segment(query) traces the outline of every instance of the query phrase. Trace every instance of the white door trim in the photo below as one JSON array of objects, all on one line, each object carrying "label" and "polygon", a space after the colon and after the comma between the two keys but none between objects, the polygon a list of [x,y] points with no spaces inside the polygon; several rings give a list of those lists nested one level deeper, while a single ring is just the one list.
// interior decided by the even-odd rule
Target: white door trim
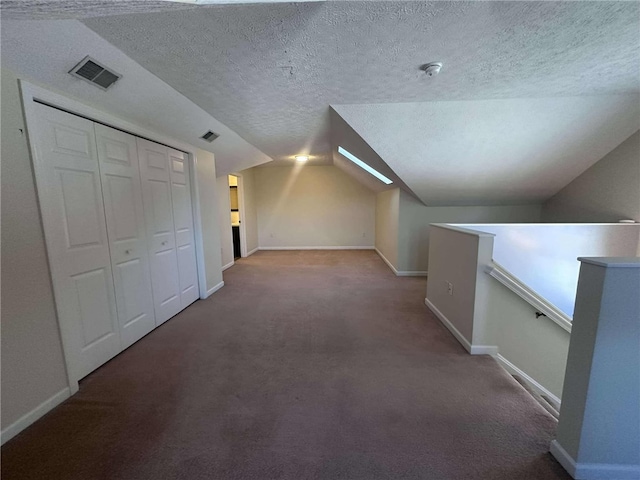
[{"label": "white door trim", "polygon": [[238,207],[240,219],[240,228],[239,226],[241,253],[241,258],[244,258],[248,256],[246,236],[246,217],[245,212],[244,189],[244,179],[242,174],[236,173],[232,173],[228,175],[236,176],[238,184],[237,190],[238,196]]},{"label": "white door trim", "polygon": [[207,290],[207,282],[204,258],[204,250],[202,230],[201,214],[197,168],[197,158],[196,154],[187,152],[190,169],[191,194],[192,198],[193,221],[195,238],[195,247],[200,299],[206,299],[210,294]]},{"label": "white door trim", "polygon": [[[142,138],[171,147],[186,153],[190,166],[192,185],[191,192],[192,208],[195,214],[194,223],[194,229],[196,248],[196,261],[198,273],[200,298],[206,298],[206,276],[203,247],[203,238],[199,213],[200,209],[197,186],[196,155],[197,148],[193,146],[156,132],[146,129],[107,113],[77,101],[22,80],[19,81],[22,97],[27,133],[32,160],[39,155],[33,140],[28,134],[30,125],[34,125],[36,121],[35,102],[42,103],[50,106],[88,119]],[[71,352],[63,345],[67,374],[71,396],[78,391],[78,381],[72,375],[69,361]]]}]

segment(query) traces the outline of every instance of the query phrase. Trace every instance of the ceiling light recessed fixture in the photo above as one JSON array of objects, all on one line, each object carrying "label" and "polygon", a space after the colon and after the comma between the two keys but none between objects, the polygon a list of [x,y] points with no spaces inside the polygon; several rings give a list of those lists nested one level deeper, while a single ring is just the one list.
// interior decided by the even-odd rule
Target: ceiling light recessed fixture
[{"label": "ceiling light recessed fixture", "polygon": [[440,71],[442,67],[442,63],[440,62],[432,62],[421,66],[420,69],[424,71],[427,76],[432,77],[438,74]]},{"label": "ceiling light recessed fixture", "polygon": [[394,183],[390,179],[381,173],[374,169],[346,150],[340,146],[338,148],[338,152],[346,158],[378,179],[384,183],[388,185]]},{"label": "ceiling light recessed fixture", "polygon": [[309,160],[309,156],[307,155],[296,155],[295,158],[296,161],[299,162],[305,162]]}]

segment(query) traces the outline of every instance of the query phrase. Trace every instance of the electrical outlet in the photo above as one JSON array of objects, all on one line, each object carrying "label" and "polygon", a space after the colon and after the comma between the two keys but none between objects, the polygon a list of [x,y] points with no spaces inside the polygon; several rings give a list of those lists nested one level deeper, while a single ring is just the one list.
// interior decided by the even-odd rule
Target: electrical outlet
[{"label": "electrical outlet", "polygon": [[453,284],[447,281],[447,289],[448,295],[452,296],[453,294]]},{"label": "electrical outlet", "polygon": [[366,233],[364,231],[362,234],[363,239],[364,238],[366,237]]},{"label": "electrical outlet", "polygon": [[273,238],[273,233],[270,233],[270,238]]}]

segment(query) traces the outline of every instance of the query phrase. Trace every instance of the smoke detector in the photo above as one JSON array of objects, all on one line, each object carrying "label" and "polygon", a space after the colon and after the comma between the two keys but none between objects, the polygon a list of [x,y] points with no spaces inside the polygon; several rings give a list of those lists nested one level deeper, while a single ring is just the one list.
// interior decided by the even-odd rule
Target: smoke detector
[{"label": "smoke detector", "polygon": [[421,66],[421,70],[423,70],[427,76],[432,77],[438,74],[440,71],[442,67],[442,63],[440,62],[432,62]]}]

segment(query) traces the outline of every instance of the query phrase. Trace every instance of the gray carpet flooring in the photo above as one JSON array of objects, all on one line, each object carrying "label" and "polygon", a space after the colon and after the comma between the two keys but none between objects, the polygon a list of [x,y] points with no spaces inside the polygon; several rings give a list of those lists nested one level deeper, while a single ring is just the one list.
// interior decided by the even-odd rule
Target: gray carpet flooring
[{"label": "gray carpet flooring", "polygon": [[80,382],[80,392],[2,447],[2,479],[185,479],[350,479],[458,479],[535,480],[570,478],[547,451],[557,422],[489,356],[469,356],[424,305],[425,278],[396,278],[373,251],[258,252],[224,272],[225,287],[206,301],[200,300]]}]

